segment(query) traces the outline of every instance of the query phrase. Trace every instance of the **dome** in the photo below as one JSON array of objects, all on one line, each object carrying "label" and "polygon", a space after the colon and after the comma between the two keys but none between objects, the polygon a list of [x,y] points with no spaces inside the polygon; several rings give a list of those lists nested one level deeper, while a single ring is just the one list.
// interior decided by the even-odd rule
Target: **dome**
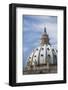
[{"label": "dome", "polygon": [[[53,48],[50,47],[52,46],[44,44],[43,46],[40,45],[39,47],[35,48],[31,54],[28,58],[28,61],[31,62],[31,65],[36,65],[34,64],[38,65],[47,64],[45,63],[49,62],[49,64],[54,64],[54,55],[57,55],[57,50]],[[56,63],[56,62],[55,61],[55,63]]]}]

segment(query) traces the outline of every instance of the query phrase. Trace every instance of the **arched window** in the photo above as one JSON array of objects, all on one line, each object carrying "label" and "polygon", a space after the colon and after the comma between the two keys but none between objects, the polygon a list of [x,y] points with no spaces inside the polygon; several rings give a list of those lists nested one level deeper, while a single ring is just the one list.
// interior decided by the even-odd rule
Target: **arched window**
[{"label": "arched window", "polygon": [[43,50],[44,50],[44,48],[40,48]]},{"label": "arched window", "polygon": [[43,56],[43,54],[40,55]]},{"label": "arched window", "polygon": [[31,57],[28,58],[31,59]]},{"label": "arched window", "polygon": [[48,47],[47,50],[50,50]]},{"label": "arched window", "polygon": [[54,51],[54,49],[51,50]]},{"label": "arched window", "polygon": [[39,48],[35,49],[38,50],[38,49]]},{"label": "arched window", "polygon": [[33,56],[36,57],[36,56],[37,55]]}]

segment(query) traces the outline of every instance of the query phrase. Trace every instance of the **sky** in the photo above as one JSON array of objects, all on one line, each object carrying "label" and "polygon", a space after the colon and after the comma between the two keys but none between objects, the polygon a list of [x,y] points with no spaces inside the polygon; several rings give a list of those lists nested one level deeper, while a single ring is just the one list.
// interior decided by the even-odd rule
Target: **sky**
[{"label": "sky", "polygon": [[22,29],[23,33],[22,31],[23,41],[23,55],[24,55],[23,59],[24,67],[26,65],[28,56],[31,54],[32,50],[40,45],[40,38],[42,34],[44,31],[44,27],[46,27],[46,31],[49,36],[50,41],[49,41],[52,47],[58,48],[57,47],[57,16],[45,16],[41,15],[43,16],[39,16],[35,15],[37,16],[33,15],[23,15],[22,17],[23,19],[22,20],[23,24],[22,27],[23,25]]}]

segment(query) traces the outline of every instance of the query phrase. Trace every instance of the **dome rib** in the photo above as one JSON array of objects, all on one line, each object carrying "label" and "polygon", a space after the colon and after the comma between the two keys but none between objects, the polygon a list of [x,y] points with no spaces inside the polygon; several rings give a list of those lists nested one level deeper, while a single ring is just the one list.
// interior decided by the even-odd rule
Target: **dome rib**
[{"label": "dome rib", "polygon": [[40,63],[40,52],[42,48],[41,46],[39,51],[38,58],[38,66]]},{"label": "dome rib", "polygon": [[32,61],[33,63],[33,58],[36,51],[36,49],[33,53],[32,57]]}]

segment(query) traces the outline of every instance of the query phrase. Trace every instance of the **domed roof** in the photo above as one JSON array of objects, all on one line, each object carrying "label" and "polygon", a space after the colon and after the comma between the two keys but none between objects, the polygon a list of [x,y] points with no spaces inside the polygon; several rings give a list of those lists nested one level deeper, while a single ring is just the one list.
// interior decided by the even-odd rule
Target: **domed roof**
[{"label": "domed roof", "polygon": [[28,61],[32,62],[32,65],[35,64],[39,65],[44,64],[46,64],[48,56],[50,58],[49,63],[52,63],[53,65],[53,51],[56,56],[56,52],[57,53],[55,49],[52,49],[50,45],[43,44],[45,45],[42,46],[40,45],[39,47],[35,48],[29,57],[28,56]]}]

